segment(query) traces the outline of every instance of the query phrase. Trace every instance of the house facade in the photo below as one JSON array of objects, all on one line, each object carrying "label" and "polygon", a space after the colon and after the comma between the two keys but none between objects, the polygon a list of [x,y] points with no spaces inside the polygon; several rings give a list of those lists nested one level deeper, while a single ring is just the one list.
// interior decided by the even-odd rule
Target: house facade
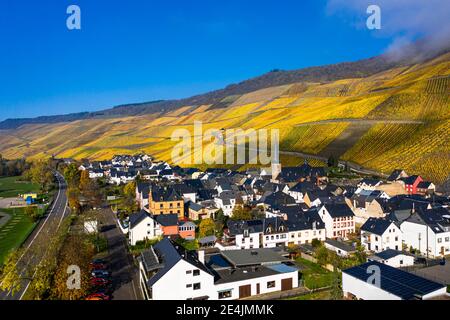
[{"label": "house facade", "polygon": [[397,250],[402,250],[402,246],[403,236],[402,232],[398,226],[393,222],[387,219],[369,218],[366,222],[361,228],[361,243],[367,251],[380,252],[390,249]]},{"label": "house facade", "polygon": [[320,217],[325,224],[326,232],[326,237],[331,239],[340,238],[347,238],[348,235],[355,232],[355,225],[354,214],[348,205],[344,203],[339,203],[337,204],[327,204],[322,206],[318,211]]}]

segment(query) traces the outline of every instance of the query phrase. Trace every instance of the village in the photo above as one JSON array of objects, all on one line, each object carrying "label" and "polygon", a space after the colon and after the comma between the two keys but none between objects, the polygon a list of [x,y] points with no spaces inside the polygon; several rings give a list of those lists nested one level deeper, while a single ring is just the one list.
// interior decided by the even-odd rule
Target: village
[{"label": "village", "polygon": [[[436,191],[435,185],[419,176],[401,169],[395,170],[387,177],[349,175],[353,179],[336,179],[329,167],[314,167],[305,162],[299,166],[287,167],[277,164],[264,168],[251,168],[242,172],[221,168],[181,168],[142,154],[133,156],[117,155],[109,161],[92,162],[83,160],[78,169],[89,173],[90,179],[103,180],[112,186],[131,186],[135,188],[134,212],[120,212],[119,197],[108,195],[108,201],[116,215],[116,221],[134,255],[139,274],[139,285],[143,298],[150,300],[202,300],[326,298],[345,299],[446,299],[450,276],[450,268],[445,259],[450,253],[450,225],[449,196]],[[372,276],[381,277],[382,281],[370,281]],[[74,160],[64,159],[68,164]]]}]

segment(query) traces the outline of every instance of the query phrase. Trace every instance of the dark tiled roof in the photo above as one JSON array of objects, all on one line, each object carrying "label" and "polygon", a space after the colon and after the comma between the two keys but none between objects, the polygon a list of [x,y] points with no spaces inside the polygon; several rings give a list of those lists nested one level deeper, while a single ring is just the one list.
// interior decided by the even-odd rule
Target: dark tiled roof
[{"label": "dark tiled roof", "polygon": [[159,215],[155,215],[153,216],[156,221],[161,225],[165,227],[170,226],[174,226],[178,224],[178,218],[177,214],[161,214]]},{"label": "dark tiled roof", "polygon": [[141,210],[140,212],[131,214],[129,217],[129,222],[130,228],[132,228],[137,225],[147,217],[151,217],[150,216],[145,210]]},{"label": "dark tiled roof", "polygon": [[387,219],[379,219],[371,217],[361,226],[361,230],[376,234],[381,236],[389,227],[391,224],[393,222]]},{"label": "dark tiled roof", "polygon": [[403,171],[403,169],[395,169],[387,179],[387,181],[394,181],[399,179],[401,174]]},{"label": "dark tiled roof", "polygon": [[386,260],[390,259],[399,255],[411,255],[397,250],[392,249],[388,249],[381,252],[374,254],[374,256],[376,256],[384,260]]},{"label": "dark tiled roof", "polygon": [[199,261],[197,256],[192,252],[186,250],[180,246],[169,239],[165,238],[159,242],[155,245],[153,247],[160,260],[164,266],[153,277],[149,279],[148,284],[150,287],[155,283],[177,264],[182,259],[191,264],[195,267],[204,271],[211,275],[209,270]]},{"label": "dark tiled roof", "polygon": [[413,175],[411,176],[410,176],[406,178],[401,179],[405,184],[406,185],[413,185],[419,177],[418,175]]},{"label": "dark tiled roof", "polygon": [[245,233],[244,232],[244,230],[249,230],[249,233],[256,233],[263,232],[263,228],[264,224],[263,220],[238,221],[232,220],[227,221],[227,225],[230,235],[232,236]]},{"label": "dark tiled roof", "polygon": [[330,204],[325,204],[325,207],[333,219],[334,218],[343,217],[354,216],[354,214],[350,208],[346,203],[328,203]]},{"label": "dark tiled roof", "polygon": [[269,205],[273,208],[276,208],[283,205],[291,204],[295,204],[295,199],[291,196],[281,191],[277,191],[279,192],[271,193],[262,197],[259,201],[259,203]]},{"label": "dark tiled roof", "polygon": [[348,244],[341,241],[336,240],[332,239],[328,239],[324,242],[330,245],[340,249],[347,252],[352,252],[356,251],[356,248]]},{"label": "dark tiled roof", "polygon": [[282,168],[281,172],[278,176],[277,179],[286,183],[290,182],[294,182],[300,180],[301,178],[312,177],[321,177],[325,176],[325,172],[323,167],[312,167],[306,163],[298,167],[286,167]]},{"label": "dark tiled roof", "polygon": [[183,199],[173,188],[169,186],[170,187],[152,187],[151,190],[152,197],[153,201],[159,202],[164,201],[178,201]]}]

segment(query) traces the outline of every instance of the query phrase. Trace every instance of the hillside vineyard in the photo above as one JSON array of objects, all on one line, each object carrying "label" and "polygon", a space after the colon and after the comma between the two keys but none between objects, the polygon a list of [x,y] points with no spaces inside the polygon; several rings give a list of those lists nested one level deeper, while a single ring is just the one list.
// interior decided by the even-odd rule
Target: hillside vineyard
[{"label": "hillside vineyard", "polygon": [[261,89],[248,93],[229,96],[218,102],[183,106],[174,110],[119,117],[96,117],[68,122],[27,124],[16,129],[2,130],[0,137],[0,153],[7,158],[29,157],[36,158],[53,155],[63,158],[89,158],[95,160],[109,159],[115,154],[147,153],[161,160],[170,161],[173,148],[177,144],[170,139],[174,130],[183,129],[193,133],[194,122],[201,121],[204,129],[279,129],[281,161],[289,165],[300,164],[309,155],[315,162],[323,162],[331,155],[383,173],[400,167],[442,184],[448,177],[450,166],[450,109],[449,105],[450,79],[450,54],[447,53],[431,60],[418,64],[394,68],[361,78],[350,78],[328,82],[300,82]]}]

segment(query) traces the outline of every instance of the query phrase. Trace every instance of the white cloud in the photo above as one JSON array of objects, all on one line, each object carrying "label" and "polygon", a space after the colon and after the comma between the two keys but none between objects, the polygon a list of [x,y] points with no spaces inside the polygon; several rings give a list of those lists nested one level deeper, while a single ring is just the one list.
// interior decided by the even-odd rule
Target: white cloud
[{"label": "white cloud", "polygon": [[360,27],[365,25],[365,21],[368,16],[366,12],[367,7],[372,4],[378,5],[381,9],[382,30],[376,31],[379,36],[386,37],[394,37],[393,41],[386,51],[394,57],[398,57],[402,55],[401,51],[405,51],[405,46],[409,46],[413,41],[422,40],[421,46],[415,48],[415,54],[427,55],[432,55],[439,51],[450,47],[450,1],[446,0],[328,0],[327,7],[327,13],[344,17],[351,16],[354,20],[354,24]]}]

